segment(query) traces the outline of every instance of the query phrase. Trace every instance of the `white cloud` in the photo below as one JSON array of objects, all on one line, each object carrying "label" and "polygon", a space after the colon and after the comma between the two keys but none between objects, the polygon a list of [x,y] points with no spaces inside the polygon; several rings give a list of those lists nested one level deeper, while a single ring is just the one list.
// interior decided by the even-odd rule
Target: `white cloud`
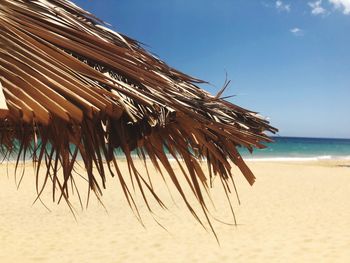
[{"label": "white cloud", "polygon": [[275,2],[275,6],[277,10],[281,11],[290,12],[291,10],[291,5],[289,4],[285,4],[283,1],[279,0]]},{"label": "white cloud", "polygon": [[[340,11],[344,14],[346,15],[350,15],[350,0],[309,0],[307,3],[311,10],[311,14],[315,16],[327,16],[334,12],[335,10],[339,10]],[[280,12],[287,12],[287,13],[292,11],[292,4],[291,4],[287,2],[289,0],[270,0],[270,2],[265,1],[261,0],[261,3],[264,7],[271,8],[271,7],[276,9]],[[331,7],[333,7],[333,10],[331,10]]]},{"label": "white cloud", "polygon": [[323,7],[322,6],[322,0],[320,0],[313,2],[309,2],[308,5],[309,5],[311,9],[311,13],[314,15],[323,15],[327,13],[327,10]]},{"label": "white cloud", "polygon": [[301,29],[297,27],[290,29],[290,32],[295,36],[303,36],[304,34],[304,30]]},{"label": "white cloud", "polygon": [[349,15],[350,15],[350,0],[329,0],[330,3],[333,4],[336,9],[341,9],[344,14]]}]

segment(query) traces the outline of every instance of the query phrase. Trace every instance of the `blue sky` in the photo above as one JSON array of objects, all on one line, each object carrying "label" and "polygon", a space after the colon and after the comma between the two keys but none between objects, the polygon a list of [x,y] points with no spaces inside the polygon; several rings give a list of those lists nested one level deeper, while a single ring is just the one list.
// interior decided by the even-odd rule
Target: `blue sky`
[{"label": "blue sky", "polygon": [[224,83],[226,71],[232,83],[224,95],[237,95],[229,100],[241,106],[257,111],[269,118],[272,124],[280,129],[279,136],[331,137],[350,138],[350,0],[296,1],[252,0],[90,0],[74,0],[74,2],[111,24],[114,29],[147,44],[147,49],[156,54],[171,66],[199,78],[209,81],[214,86],[204,86],[209,92],[216,93]]}]

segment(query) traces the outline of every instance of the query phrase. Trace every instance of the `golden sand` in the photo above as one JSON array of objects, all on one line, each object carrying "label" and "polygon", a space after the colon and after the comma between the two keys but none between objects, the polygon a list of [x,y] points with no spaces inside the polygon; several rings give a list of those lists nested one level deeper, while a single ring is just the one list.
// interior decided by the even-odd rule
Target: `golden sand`
[{"label": "golden sand", "polygon": [[[17,191],[13,176],[6,177],[6,164],[0,167],[0,262],[105,262],[249,262],[350,262],[350,170],[349,163],[329,161],[325,162],[295,163],[249,162],[258,179],[254,187],[250,187],[238,172],[236,177],[242,205],[238,206],[234,198],[233,201],[239,226],[226,225],[212,220],[220,241],[220,247],[211,233],[205,231],[193,218],[185,208],[180,198],[172,188],[173,197],[178,206],[173,203],[160,179],[156,179],[156,186],[168,206],[168,212],[154,206],[155,217],[168,231],[163,230],[153,219],[144,205],[139,205],[146,229],[142,227],[130,210],[115,179],[109,179],[103,200],[108,212],[92,197],[88,209],[81,212],[75,198],[74,205],[77,209],[77,221],[75,221],[67,206],[63,203],[57,206],[51,202],[51,196],[48,190],[43,196],[45,203],[52,211],[48,212],[43,205],[38,202],[32,206],[35,196],[35,181],[29,165],[19,191]],[[219,219],[232,222],[221,187],[214,186],[213,195],[217,210],[215,214]],[[151,171],[151,176],[157,178],[161,177]],[[10,174],[14,167],[9,165]]]}]

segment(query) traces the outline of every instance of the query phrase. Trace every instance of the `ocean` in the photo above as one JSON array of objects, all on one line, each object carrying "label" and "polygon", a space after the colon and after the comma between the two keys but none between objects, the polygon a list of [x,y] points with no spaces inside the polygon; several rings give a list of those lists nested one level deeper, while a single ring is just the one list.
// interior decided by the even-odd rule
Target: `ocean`
[{"label": "ocean", "polygon": [[[244,158],[245,160],[268,161],[304,161],[336,159],[350,159],[350,139],[340,139],[318,138],[283,137],[273,137],[274,142],[266,144],[267,148],[263,149],[255,149],[251,155],[246,149],[240,148],[238,149]],[[0,157],[2,160],[15,161],[16,157],[15,151],[12,155],[4,159],[3,153],[0,153]],[[118,159],[119,158],[124,158],[124,155],[120,149],[114,151]],[[27,153],[25,159],[29,161],[32,157],[30,153]],[[73,145],[71,151],[74,152],[74,148]],[[82,158],[78,154],[78,160]],[[135,151],[133,155],[137,155]],[[169,159],[173,159],[171,155]]]},{"label": "ocean", "polygon": [[265,149],[260,149],[254,150],[253,154],[250,154],[247,150],[241,149],[239,150],[245,159],[282,161],[287,160],[296,161],[301,160],[316,160],[339,159],[350,159],[350,139],[315,138],[289,137],[273,137],[274,142],[265,145],[269,146]]}]

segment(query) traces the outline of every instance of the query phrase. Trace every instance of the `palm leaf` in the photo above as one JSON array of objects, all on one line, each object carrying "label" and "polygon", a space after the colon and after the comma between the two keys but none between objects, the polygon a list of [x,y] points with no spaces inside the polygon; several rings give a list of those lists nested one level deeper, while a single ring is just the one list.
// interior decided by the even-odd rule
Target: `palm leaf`
[{"label": "palm leaf", "polygon": [[[136,41],[109,29],[96,17],[66,0],[0,0],[0,83],[6,105],[0,112],[0,133],[2,150],[12,153],[18,140],[21,144],[21,151],[17,153],[18,157],[28,151],[32,153],[38,177],[41,165],[46,167],[45,183],[40,187],[37,182],[38,198],[51,178],[54,200],[57,200],[55,189],[59,190],[59,199],[64,198],[69,205],[69,181],[75,182],[74,166],[79,152],[85,168],[90,189],[99,197],[105,185],[107,172],[103,162],[107,160],[108,172],[117,175],[128,203],[139,217],[134,197],[118,167],[114,150],[121,149],[126,157],[133,186],[139,190],[150,210],[145,192],[150,192],[160,205],[165,206],[153,190],[152,183],[144,179],[133,163],[132,150],[142,151],[141,158],[150,160],[159,171],[162,165],[194,217],[200,220],[188,201],[186,194],[169,160],[170,156],[184,159],[182,171],[193,194],[200,204],[209,223],[208,210],[202,191],[209,188],[207,178],[198,162],[203,158],[208,164],[211,178],[219,176],[228,192],[228,184],[232,178],[230,160],[238,166],[250,184],[254,183],[255,178],[236,149],[239,145],[250,149],[264,147],[264,143],[272,140],[264,133],[278,131],[255,113],[239,107],[220,98],[226,86],[215,97],[200,88],[197,84],[204,83],[172,68],[148,52]],[[41,146],[33,147],[33,142],[40,142]],[[73,144],[75,151],[69,150]]]}]

